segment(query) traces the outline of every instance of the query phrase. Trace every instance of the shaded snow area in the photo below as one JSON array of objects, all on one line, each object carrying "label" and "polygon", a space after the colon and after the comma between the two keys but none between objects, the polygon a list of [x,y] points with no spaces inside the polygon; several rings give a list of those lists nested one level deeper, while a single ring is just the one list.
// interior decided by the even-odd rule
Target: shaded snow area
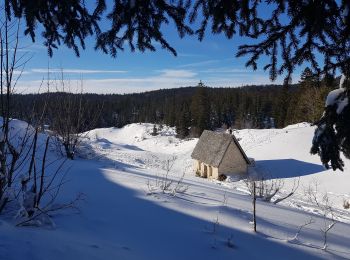
[{"label": "shaded snow area", "polygon": [[[54,215],[55,228],[14,227],[13,221],[0,215],[0,259],[46,259],[60,260],[81,259],[271,259],[350,259],[350,210],[343,208],[344,200],[350,200],[350,161],[345,159],[346,168],[344,172],[325,170],[317,157],[309,154],[314,128],[305,122],[282,129],[250,130],[234,131],[248,156],[255,159],[255,170],[270,179],[280,179],[284,184],[279,196],[287,195],[300,177],[299,186],[295,195],[276,205],[261,200],[257,200],[257,233],[252,232],[252,204],[245,181],[229,179],[223,182],[213,181],[196,177],[192,169],[191,153],[199,139],[181,140],[177,139],[173,128],[163,127],[156,136],[152,136],[153,124],[132,124],[120,129],[115,128],[97,129],[89,132],[82,142],[77,159],[69,163],[68,181],[62,188],[59,200],[70,200],[78,191],[86,195],[78,205],[79,211],[62,211]],[[326,193],[337,222],[328,234],[328,249],[323,251],[323,230],[328,223],[322,216],[321,208],[309,201],[307,191],[317,186],[316,197],[322,199]],[[300,226],[311,220],[312,224],[305,226],[295,238]]]}]

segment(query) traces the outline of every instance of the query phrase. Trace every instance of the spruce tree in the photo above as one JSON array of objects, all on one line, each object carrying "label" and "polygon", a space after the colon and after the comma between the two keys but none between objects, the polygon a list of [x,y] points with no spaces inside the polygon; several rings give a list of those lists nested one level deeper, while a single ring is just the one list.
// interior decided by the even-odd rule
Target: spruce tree
[{"label": "spruce tree", "polygon": [[210,124],[210,100],[208,96],[208,91],[206,86],[201,82],[200,82],[196,88],[196,91],[192,98],[191,108],[192,122],[192,129],[191,133],[196,137],[200,136],[203,131],[207,129],[211,129]]},{"label": "spruce tree", "polygon": [[309,67],[306,67],[304,71],[302,72],[301,76],[301,80],[298,87],[298,102],[294,108],[294,112],[298,121],[299,122],[304,121],[312,123],[316,122],[322,114],[324,107],[324,101],[321,95],[321,86],[319,77],[313,73]]},{"label": "spruce tree", "polygon": [[291,99],[290,92],[290,88],[289,84],[285,81],[281,92],[280,98],[277,104],[277,108],[275,118],[276,116],[276,121],[277,127],[283,127],[286,125],[287,119],[287,114],[288,108],[290,105]]},{"label": "spruce tree", "polygon": [[158,130],[156,126],[156,124],[154,124],[153,127],[151,135],[154,136],[158,135]]},{"label": "spruce tree", "polygon": [[346,158],[350,159],[350,107],[348,103],[350,96],[350,80],[344,77],[344,82],[340,82],[340,88],[331,92],[327,98],[325,112],[321,118],[316,124],[317,126],[313,140],[313,144],[310,153],[319,155],[323,164],[328,168],[343,170],[344,163],[340,156],[342,152]]},{"label": "spruce tree", "polygon": [[176,127],[177,136],[182,139],[188,137],[189,135],[191,123],[191,117],[189,108],[187,104],[188,103],[183,103],[182,108],[178,116]]}]

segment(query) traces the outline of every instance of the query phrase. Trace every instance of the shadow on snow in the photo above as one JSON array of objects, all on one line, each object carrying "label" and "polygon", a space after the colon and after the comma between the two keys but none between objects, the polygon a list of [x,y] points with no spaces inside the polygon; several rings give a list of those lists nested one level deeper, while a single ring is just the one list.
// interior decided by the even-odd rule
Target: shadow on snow
[{"label": "shadow on snow", "polygon": [[266,179],[290,178],[304,176],[314,174],[325,171],[325,168],[321,165],[311,163],[297,160],[293,159],[278,159],[274,160],[261,160],[255,162],[255,169],[259,174],[263,174]]},{"label": "shadow on snow", "polygon": [[[108,259],[173,259],[230,259],[234,256],[238,259],[254,259],[260,256],[265,255],[272,259],[314,259],[316,255],[289,244],[285,244],[271,238],[267,239],[261,235],[239,230],[234,227],[220,226],[217,232],[213,234],[207,231],[207,227],[213,226],[213,222],[174,210],[167,207],[168,203],[177,203],[175,199],[165,202],[161,200],[151,201],[141,197],[139,192],[116,183],[119,177],[128,181],[128,176],[123,176],[123,172],[118,171],[107,173],[101,170],[101,164],[80,161],[79,167],[82,174],[76,175],[70,184],[70,190],[75,192],[77,186],[83,192],[87,194],[87,200],[82,206],[82,215],[68,216],[64,218],[78,218],[74,221],[56,219],[58,226],[75,233],[79,233],[79,237],[73,239],[77,245],[76,249],[84,256],[91,256],[84,259],[101,259],[108,254]],[[226,244],[231,235],[234,248],[229,248]],[[250,218],[249,213],[241,212],[235,214],[245,216],[246,222]]]}]

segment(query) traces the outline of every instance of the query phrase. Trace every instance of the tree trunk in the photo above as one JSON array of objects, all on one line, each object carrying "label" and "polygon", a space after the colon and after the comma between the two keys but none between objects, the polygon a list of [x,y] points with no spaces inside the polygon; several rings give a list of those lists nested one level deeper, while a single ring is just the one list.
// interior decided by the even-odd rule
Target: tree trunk
[{"label": "tree trunk", "polygon": [[254,232],[256,232],[256,183],[254,180],[253,185],[253,218]]},{"label": "tree trunk", "polygon": [[71,160],[74,160],[74,152],[71,151],[69,143],[68,144],[66,143],[65,142],[64,146],[66,153],[67,158]]}]

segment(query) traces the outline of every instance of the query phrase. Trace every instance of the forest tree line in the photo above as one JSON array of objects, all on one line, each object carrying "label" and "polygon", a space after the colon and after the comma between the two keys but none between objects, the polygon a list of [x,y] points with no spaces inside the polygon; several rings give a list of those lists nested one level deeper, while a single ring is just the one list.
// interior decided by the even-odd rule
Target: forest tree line
[{"label": "forest tree line", "polygon": [[314,76],[310,69],[306,68],[303,72],[299,83],[290,85],[255,85],[231,88],[215,88],[207,87],[201,82],[195,87],[186,87],[174,89],[166,89],[134,94],[102,94],[67,93],[57,92],[37,94],[14,94],[11,105],[14,117],[20,119],[35,123],[39,117],[45,119],[40,121],[48,125],[51,129],[55,130],[57,122],[64,120],[79,120],[78,131],[86,131],[94,128],[107,127],[122,127],[127,124],[142,122],[175,126],[179,137],[184,138],[189,136],[198,137],[204,129],[214,129],[220,127],[231,127],[236,129],[249,128],[268,128],[275,127],[280,128],[290,124],[301,122],[316,122],[320,117],[324,109],[324,102],[328,92],[336,87],[340,80],[329,76],[321,78]]}]

